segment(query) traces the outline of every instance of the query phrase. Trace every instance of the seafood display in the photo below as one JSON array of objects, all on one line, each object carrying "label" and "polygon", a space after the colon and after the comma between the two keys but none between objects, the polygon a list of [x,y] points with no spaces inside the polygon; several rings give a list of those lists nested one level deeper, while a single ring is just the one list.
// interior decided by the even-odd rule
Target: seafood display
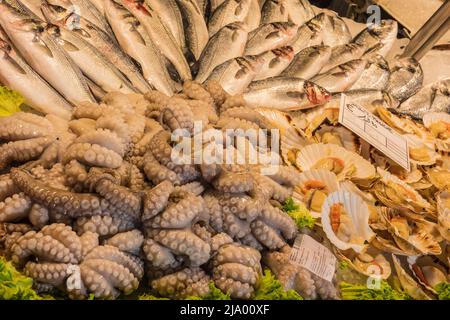
[{"label": "seafood display", "polygon": [[[141,299],[210,299],[214,296],[229,299],[362,299],[373,296],[383,299],[450,299],[450,78],[424,85],[424,70],[416,59],[389,57],[400,28],[395,20],[384,20],[353,35],[342,17],[311,5],[308,0],[145,0],[0,0],[0,115],[0,258],[32,280],[34,295],[56,294],[69,299],[119,299],[129,295]],[[408,171],[338,122],[341,94],[378,117],[407,142],[411,167]],[[333,259],[327,275],[297,260],[299,240],[308,237]]]}]

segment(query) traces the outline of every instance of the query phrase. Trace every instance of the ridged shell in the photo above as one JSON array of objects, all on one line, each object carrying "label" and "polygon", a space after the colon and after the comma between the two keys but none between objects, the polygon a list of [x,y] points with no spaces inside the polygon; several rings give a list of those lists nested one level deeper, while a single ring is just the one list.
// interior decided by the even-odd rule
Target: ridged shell
[{"label": "ridged shell", "polygon": [[382,253],[378,252],[372,255],[366,252],[356,256],[355,258],[351,260],[341,253],[338,253],[339,258],[343,260],[349,264],[349,266],[358,272],[366,276],[379,277],[384,280],[389,278],[392,272],[390,264],[387,260]]},{"label": "ridged shell", "polygon": [[[411,163],[424,166],[429,166],[434,165],[439,158],[440,158],[439,154],[434,151],[435,149],[434,143],[430,144],[423,141],[414,135],[408,134],[403,136],[408,140],[408,146],[410,150],[410,159]],[[423,160],[415,158],[413,151],[415,149],[422,149],[426,151],[428,159],[427,160]]]},{"label": "ridged shell", "polygon": [[405,292],[413,298],[419,300],[431,300],[431,297],[426,294],[422,289],[418,283],[405,271],[401,264],[400,260],[392,253],[392,257],[397,275],[401,285]]},{"label": "ridged shell", "polygon": [[339,138],[340,142],[340,146],[344,147],[347,150],[353,152],[358,152],[359,148],[358,143],[358,137],[349,130],[341,126],[337,127],[331,126],[323,126],[318,130],[316,131],[315,136],[319,143],[328,143],[323,141],[323,135],[326,133],[330,133]]},{"label": "ridged shell", "polygon": [[435,289],[436,285],[447,281],[446,270],[441,266],[437,264],[433,261],[430,256],[416,256],[412,257],[408,257],[407,260],[409,268],[419,283],[431,292],[438,295],[438,293]]},{"label": "ridged shell", "polygon": [[438,228],[440,233],[442,237],[448,241],[450,241],[450,192],[442,192],[437,195],[437,201],[438,223]]},{"label": "ridged shell", "polygon": [[282,134],[281,135],[280,144],[281,154],[283,159],[286,164],[291,166],[295,165],[298,153],[306,146],[309,144],[304,137],[302,137],[298,130],[291,127]]},{"label": "ridged shell", "polygon": [[[370,242],[375,237],[375,233],[371,229],[369,225],[369,210],[367,204],[356,194],[340,191],[329,195],[322,207],[322,213],[321,218],[323,229],[328,238],[338,249],[343,250],[353,249],[355,252],[360,253],[364,251],[366,247],[366,242]],[[330,217],[330,210],[333,204],[341,203],[352,223],[351,236],[353,240],[346,242],[338,238],[332,228],[332,223]]]},{"label": "ridged shell", "polygon": [[304,131],[306,136],[310,138],[319,127],[327,120],[332,124],[336,124],[338,122],[339,110],[339,105],[330,102],[305,113],[291,113],[293,126],[300,129]]},{"label": "ridged shell", "polygon": [[[428,113],[424,115],[423,120],[424,124],[427,129],[430,129],[431,127],[434,123],[443,122],[447,125],[447,128],[450,128],[450,114],[446,113],[437,113],[431,112],[433,113]],[[443,140],[443,139],[436,138],[435,142],[437,150],[445,152],[450,152],[450,138],[448,139]]]},{"label": "ridged shell", "polygon": [[369,204],[375,204],[376,200],[373,195],[367,192],[364,192],[359,189],[354,183],[348,180],[344,180],[346,181],[341,181],[339,184],[339,190],[347,192],[356,194]]}]

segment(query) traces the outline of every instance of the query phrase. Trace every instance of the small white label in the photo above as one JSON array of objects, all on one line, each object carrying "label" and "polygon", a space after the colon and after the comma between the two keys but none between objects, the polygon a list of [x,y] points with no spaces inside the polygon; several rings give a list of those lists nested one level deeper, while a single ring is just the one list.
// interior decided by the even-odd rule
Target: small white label
[{"label": "small white label", "polygon": [[289,258],[291,262],[303,267],[311,272],[327,281],[331,281],[335,273],[336,265],[336,258],[331,251],[308,235],[302,234],[296,237],[296,239]]},{"label": "small white label", "polygon": [[396,132],[389,126],[379,118],[375,116],[363,107],[354,103],[347,103],[345,94],[342,94],[340,106],[339,122],[344,126],[356,134],[395,162],[409,172],[410,170],[410,166],[409,149],[407,140]]}]

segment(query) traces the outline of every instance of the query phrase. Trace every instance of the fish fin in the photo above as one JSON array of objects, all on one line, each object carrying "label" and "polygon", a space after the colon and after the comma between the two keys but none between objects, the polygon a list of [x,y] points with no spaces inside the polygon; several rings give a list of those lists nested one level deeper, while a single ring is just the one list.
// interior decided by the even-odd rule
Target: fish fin
[{"label": "fish fin", "polygon": [[53,52],[51,50],[44,42],[40,41],[39,40],[38,46],[39,50],[44,54],[49,57],[52,58],[54,57]]},{"label": "fish fin", "polygon": [[274,68],[278,65],[280,64],[280,58],[276,57],[277,58],[272,59],[269,64],[269,68]]},{"label": "fish fin", "polygon": [[242,78],[247,74],[245,70],[241,69],[235,74],[235,78],[237,79],[241,79]]},{"label": "fish fin", "polygon": [[72,43],[68,41],[64,41],[62,44],[63,49],[67,51],[68,52],[72,52],[79,51],[79,48],[75,45]]},{"label": "fish fin", "polygon": [[14,59],[7,55],[4,59],[8,60],[15,70],[20,73],[25,75],[26,73],[26,72]]},{"label": "fish fin", "polygon": [[272,39],[279,38],[279,31],[275,31],[270,33],[264,38],[267,39]]}]

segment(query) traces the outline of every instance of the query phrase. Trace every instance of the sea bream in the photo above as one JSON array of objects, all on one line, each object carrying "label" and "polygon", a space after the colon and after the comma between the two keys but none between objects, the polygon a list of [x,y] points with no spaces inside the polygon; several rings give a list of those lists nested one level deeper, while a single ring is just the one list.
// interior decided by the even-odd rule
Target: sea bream
[{"label": "sea bream", "polygon": [[293,40],[296,36],[298,26],[290,22],[276,22],[262,25],[248,34],[248,41],[245,48],[245,55],[255,55],[284,46],[289,45]]},{"label": "sea bream", "polygon": [[146,30],[152,41],[165,58],[167,58],[176,70],[181,80],[185,81],[192,79],[191,71],[182,51],[182,48],[179,47],[175,39],[171,33],[162,23],[157,13],[150,7],[140,0],[123,0],[122,3],[139,21]]},{"label": "sea bream", "polygon": [[303,25],[299,27],[298,31],[291,45],[293,47],[296,54],[302,50],[308,47],[312,46],[321,45],[323,41],[323,34],[326,28],[326,25],[328,22],[327,16],[323,13],[316,16],[307,22]]},{"label": "sea bream", "polygon": [[398,30],[398,23],[394,20],[383,20],[378,24],[373,24],[368,27],[359,33],[353,40],[354,43],[365,46],[366,50],[370,50],[377,46],[379,47],[377,53],[385,57],[389,52],[392,48],[394,43],[397,38]]},{"label": "sea bream", "polygon": [[280,48],[274,49],[258,55],[264,62],[263,62],[262,66],[254,79],[255,80],[261,80],[277,76],[279,75],[287,68],[294,58],[294,52],[293,48],[289,46],[285,46]]},{"label": "sea bream", "polygon": [[323,66],[322,72],[325,72],[334,68],[349,61],[361,58],[366,50],[365,46],[353,43],[349,43],[351,44],[346,44],[334,47],[332,49],[331,55],[329,61]]},{"label": "sea bream", "polygon": [[[380,106],[387,108],[395,108],[398,106],[398,102],[393,98],[385,91],[370,89],[361,89],[357,90],[352,90],[345,92],[347,102],[352,102],[360,105],[367,109],[370,112],[374,113],[376,108]],[[341,100],[341,93],[335,93],[332,98],[328,104],[331,104],[338,108],[340,104]]]},{"label": "sea bream", "polygon": [[376,55],[368,59],[365,54],[361,59],[366,59],[368,63],[367,64],[365,69],[360,78],[355,82],[351,88],[351,90],[366,89],[385,90],[388,84],[390,75],[390,71],[388,63],[381,55]]},{"label": "sea bream", "polygon": [[9,5],[0,1],[0,23],[14,46],[21,54],[29,65],[57,90],[61,94],[71,103],[75,105],[85,101],[96,102],[80,70],[64,51],[52,38],[46,31],[42,22],[36,21],[19,12]]},{"label": "sea bream", "polygon": [[48,1],[54,2],[54,0],[42,0],[41,9],[47,21],[58,26],[71,30],[97,49],[111,63],[121,72],[125,75],[135,88],[144,93],[151,89],[149,85],[141,74],[139,70],[127,54],[125,54],[115,41],[112,41],[111,37],[107,33],[100,29],[90,22],[75,13],[60,6],[52,4]]},{"label": "sea bream", "polygon": [[255,77],[261,68],[264,61],[259,56],[244,56],[242,57],[234,58],[216,67],[205,82],[214,81],[218,82],[223,88],[227,92],[232,95],[242,94]]},{"label": "sea bream", "polygon": [[400,102],[404,101],[418,92],[422,86],[424,78],[424,74],[422,69],[420,63],[413,58],[408,57],[396,61],[391,67],[391,73],[388,85],[386,90],[397,100]]},{"label": "sea bream", "polygon": [[267,107],[286,111],[307,109],[325,103],[331,98],[331,94],[323,88],[309,81],[303,79],[292,77],[284,77],[280,76],[258,81],[252,82],[243,96],[249,107],[257,108],[258,107]]},{"label": "sea bream", "polygon": [[248,15],[251,4],[251,0],[225,0],[213,13],[208,23],[209,36],[212,36],[225,26],[231,23],[238,22],[244,22]]},{"label": "sea bream", "polygon": [[266,0],[263,5],[261,12],[261,24],[265,24],[277,22],[289,22],[289,10],[287,0]]},{"label": "sea bream", "polygon": [[288,21],[292,22],[300,26],[307,22],[315,16],[314,10],[308,0],[287,0],[285,5],[287,9],[288,13]]},{"label": "sea bream", "polygon": [[158,90],[169,96],[173,95],[175,89],[169,74],[165,66],[164,59],[159,52],[150,38],[145,29],[135,17],[122,5],[112,0],[104,0],[106,16],[120,45],[127,54],[140,64],[145,78],[149,84]]},{"label": "sea bream", "polygon": [[72,110],[72,106],[53,88],[43,79],[25,62],[11,45],[4,39],[0,35],[0,82],[9,88],[20,92],[25,99],[26,104],[42,114],[51,114],[67,120],[71,118]]},{"label": "sea bream", "polygon": [[259,0],[251,0],[249,11],[245,20],[244,21],[246,24],[249,32],[254,30],[259,27],[259,26],[261,22],[261,11],[259,3]]},{"label": "sea bream", "polygon": [[333,47],[350,43],[352,40],[352,36],[347,25],[342,18],[336,15],[327,15],[327,22],[325,26],[326,30],[323,34],[323,44],[328,46]]},{"label": "sea bream", "polygon": [[306,48],[297,54],[291,64],[283,71],[282,75],[301,78],[308,80],[316,75],[321,71],[323,67],[329,60],[332,51],[331,47],[327,46],[320,45]]},{"label": "sea bream", "polygon": [[214,68],[228,60],[244,55],[245,45],[249,36],[244,23],[238,22],[227,25],[224,27],[212,37],[210,39],[199,60],[199,70],[196,79],[197,82],[203,83],[209,76],[214,69]]}]

